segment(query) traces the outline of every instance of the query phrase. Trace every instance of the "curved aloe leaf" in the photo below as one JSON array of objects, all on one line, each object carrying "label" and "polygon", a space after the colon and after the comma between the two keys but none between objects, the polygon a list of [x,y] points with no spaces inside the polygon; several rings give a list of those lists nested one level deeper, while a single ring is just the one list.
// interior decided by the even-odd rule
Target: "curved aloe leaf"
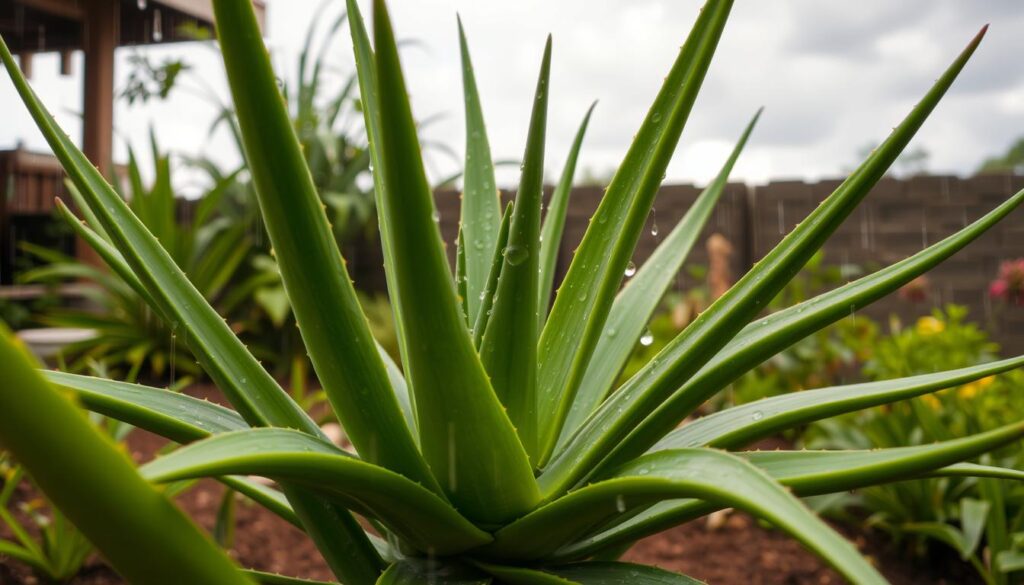
[{"label": "curved aloe leaf", "polygon": [[917,254],[839,288],[773,314],[760,321],[748,325],[677,392],[642,423],[633,433],[663,435],[691,413],[692,407],[727,385],[764,360],[798,340],[842,318],[893,291],[948,258],[983,234],[1024,202],[1024,189],[964,229]]},{"label": "curved aloe leaf", "polygon": [[256,583],[263,585],[339,585],[338,583],[312,580],[292,577],[261,571],[251,570],[242,571],[251,578]]},{"label": "curved aloe leaf", "polygon": [[491,564],[477,561],[473,564],[505,585],[578,585],[576,582],[543,570],[514,566]]},{"label": "curved aloe leaf", "polygon": [[168,390],[92,377],[53,371],[44,371],[40,373],[53,384],[72,391],[85,408],[141,428],[180,443],[190,442],[214,434],[247,429],[248,425],[236,412],[213,403]]},{"label": "curved aloe leaf", "polygon": [[[981,40],[984,30],[978,34],[892,134],[818,207],[751,270],[678,336],[643,369],[607,400],[573,437],[540,478],[543,493],[550,498],[565,491],[592,472],[599,461],[602,469],[612,469],[651,446],[664,435],[646,431],[629,432],[668,399],[754,317],[786,284],[855,208],[885,172],[916,132],[961,70]],[[683,406],[693,408],[700,404],[699,395],[693,395]]]},{"label": "curved aloe leaf", "polygon": [[[739,454],[800,496],[809,496],[840,492],[867,486],[922,477],[971,476],[1024,480],[1024,473],[996,467],[956,462],[971,458],[1024,437],[1024,422],[969,437],[921,446],[865,451],[808,451],[744,452]],[[633,541],[705,515],[721,507],[710,502],[691,499],[661,502],[615,525],[563,548],[552,555],[552,559],[573,559],[587,556],[610,546]]]},{"label": "curved aloe leaf", "polygon": [[107,438],[94,429],[85,416],[36,372],[31,359],[18,348],[6,328],[0,325],[0,363],[4,363],[4,375],[0,387],[0,444],[17,458],[52,502],[97,548],[118,572],[133,582],[171,585],[182,582],[199,583],[250,584],[227,557],[173,504],[145,483],[126,456]]},{"label": "curved aloe leaf", "polygon": [[771,522],[794,537],[835,567],[842,574],[855,583],[885,583],[883,579],[851,545],[818,518],[797,499],[768,475],[732,454],[705,449],[682,449],[646,455],[621,468],[610,478],[581,488],[541,508],[495,533],[495,541],[485,549],[500,559],[510,554],[516,558],[540,558],[632,508],[641,507],[667,499],[690,497],[725,506],[736,507]]},{"label": "curved aloe leaf", "polygon": [[278,88],[278,86],[249,4],[222,0],[214,4],[219,21],[233,24],[217,30],[245,150],[261,213],[277,257],[282,280],[311,360],[326,395],[352,443],[362,457],[440,491],[414,441],[389,384],[388,377],[336,243]]},{"label": "curved aloe leaf", "polygon": [[466,137],[465,170],[460,224],[465,243],[465,280],[468,323],[475,323],[481,310],[481,296],[484,291],[491,268],[491,257],[500,242],[497,238],[501,209],[495,178],[494,166],[472,63],[461,18],[458,18],[458,25],[465,107]]},{"label": "curved aloe leaf", "polygon": [[458,509],[474,520],[486,523],[500,523],[533,507],[540,496],[526,452],[492,389],[461,314],[450,271],[436,223],[432,220],[435,210],[432,196],[421,162],[421,152],[389,17],[383,2],[377,1],[374,9],[376,89],[373,95],[364,94],[364,100],[377,98],[380,115],[379,147],[382,155],[378,172],[384,184],[381,213],[391,225],[387,234],[394,252],[394,273],[399,286],[392,298],[402,316],[408,352],[404,365],[415,396],[421,449],[435,476]]},{"label": "curved aloe leaf", "polygon": [[497,245],[495,249],[487,284],[483,292],[482,304],[475,323],[471,329],[475,348],[479,348],[482,342],[492,310],[499,279],[504,262],[503,252],[508,242],[508,235],[511,223],[513,203],[509,202],[501,219],[497,241]]},{"label": "curved aloe leaf", "polygon": [[796,426],[838,415],[914,397],[963,384],[1024,366],[1024,355],[1015,358],[954,370],[897,379],[804,391],[764,399],[727,409],[698,419],[669,434],[655,445],[650,451],[679,448],[706,446],[727,449],[737,449],[766,436]]},{"label": "curved aloe leaf", "polygon": [[441,564],[427,560],[409,559],[391,565],[377,581],[377,585],[421,585],[425,584],[440,585],[489,585],[493,582],[490,577],[471,567],[465,565],[452,563]]},{"label": "curved aloe leaf", "polygon": [[[379,171],[383,157],[380,143],[381,125],[381,115],[380,108],[376,95],[376,69],[374,53],[356,0],[346,0],[356,68],[356,75],[361,96],[361,105],[369,144],[370,164],[369,170],[373,173],[375,206],[379,210],[384,209],[385,186]],[[394,245],[390,234],[394,231],[391,219],[383,213],[377,213],[388,293],[393,299],[398,297],[401,284],[396,273]],[[409,351],[402,313],[397,304],[392,301],[392,312],[401,360],[403,364],[409,363]],[[416,411],[415,394],[410,394],[412,409]]]},{"label": "curved aloe leaf", "polygon": [[686,214],[617,296],[608,317],[605,330],[599,341],[564,426],[556,451],[561,448],[575,430],[606,398],[648,322],[703,229],[726,185],[732,169],[761,114],[760,109],[749,123],[717,176],[703,191]]},{"label": "curved aloe leaf", "polygon": [[242,474],[264,476],[309,488],[351,509],[378,518],[406,541],[424,551],[432,550],[437,554],[452,554],[489,542],[491,537],[473,526],[446,502],[424,487],[396,473],[352,457],[331,444],[297,431],[281,429],[254,429],[218,435],[182,448],[141,467],[143,475],[153,481],[164,482],[201,477]]},{"label": "curved aloe leaf", "polygon": [[551,39],[549,35],[545,48],[536,90],[519,190],[516,196],[508,230],[507,243],[502,251],[500,275],[493,296],[493,303],[479,351],[480,357],[496,395],[504,406],[527,454],[535,461],[537,456],[537,406],[536,401],[537,369],[538,301],[536,292],[538,285],[540,220],[543,190],[544,157],[551,55]]},{"label": "curved aloe leaf", "polygon": [[539,321],[541,328],[547,318],[553,292],[554,281],[558,258],[579,154],[590,119],[598,102],[594,101],[588,109],[578,129],[570,149],[561,175],[550,200],[541,231],[540,252],[540,274],[538,278],[539,288],[538,292]]},{"label": "curved aloe leaf", "polygon": [[654,567],[621,562],[588,562],[573,564],[546,569],[564,578],[581,585],[618,585],[622,583],[628,583],[632,585],[701,585],[703,582],[684,575],[667,571]]},{"label": "curved aloe leaf", "polygon": [[539,341],[538,390],[542,456],[539,463],[543,466],[554,448],[568,411],[601,333],[625,269],[641,233],[660,184],[706,73],[732,4],[732,0],[709,0],[699,16],[665,82],[600,204],[564,278]]}]

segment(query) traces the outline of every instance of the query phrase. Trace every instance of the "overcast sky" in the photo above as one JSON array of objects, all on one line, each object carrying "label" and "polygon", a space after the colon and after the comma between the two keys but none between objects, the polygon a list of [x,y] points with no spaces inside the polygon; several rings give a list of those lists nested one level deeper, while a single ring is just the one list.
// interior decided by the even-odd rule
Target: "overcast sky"
[{"label": "overcast sky", "polygon": [[[913,144],[930,152],[930,171],[969,174],[987,156],[1001,152],[1024,131],[1024,4],[1019,0],[861,0],[854,2],[811,0],[738,0],[668,176],[671,182],[704,182],[716,172],[749,117],[763,104],[765,113],[734,173],[735,178],[758,182],[782,178],[817,178],[837,175],[852,164],[864,146],[885,136],[983,24],[992,23],[988,36],[970,64]],[[601,175],[617,165],[697,14],[700,3],[694,0],[391,0],[398,36],[417,41],[404,48],[403,60],[417,118],[444,115],[424,132],[430,138],[463,153],[461,85],[455,14],[460,13],[467,30],[495,159],[518,158],[522,152],[534,85],[545,36],[552,32],[554,41],[547,156],[548,177],[557,177],[576,126],[591,101],[599,100],[579,165]],[[213,109],[197,97],[180,93],[168,103],[116,108],[118,133],[141,146],[151,123],[166,147],[185,153],[204,151],[227,164],[236,156],[223,135],[206,140]],[[283,78],[293,79],[296,58],[319,0],[268,0],[268,42]],[[36,58],[34,84],[74,137],[79,133],[80,78],[59,78],[56,57]],[[31,148],[46,148],[6,79],[0,82],[0,149],[22,139]],[[224,92],[223,72],[210,48],[184,44],[145,50],[156,60],[183,55],[207,83]],[[340,77],[351,70],[351,42],[341,36],[330,53]],[[431,158],[434,177],[457,169],[458,163],[435,151]],[[130,48],[119,52],[118,80],[124,82]],[[514,168],[501,177],[506,185],[514,182]]]}]

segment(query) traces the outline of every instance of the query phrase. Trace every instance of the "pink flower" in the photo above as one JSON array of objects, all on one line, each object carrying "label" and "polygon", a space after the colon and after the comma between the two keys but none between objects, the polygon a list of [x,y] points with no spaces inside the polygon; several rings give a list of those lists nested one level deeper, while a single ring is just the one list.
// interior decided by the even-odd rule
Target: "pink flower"
[{"label": "pink flower", "polygon": [[1015,305],[1024,306],[1024,258],[1013,260],[1008,260],[1001,263],[998,273],[997,279],[990,284],[989,291],[990,296]]}]

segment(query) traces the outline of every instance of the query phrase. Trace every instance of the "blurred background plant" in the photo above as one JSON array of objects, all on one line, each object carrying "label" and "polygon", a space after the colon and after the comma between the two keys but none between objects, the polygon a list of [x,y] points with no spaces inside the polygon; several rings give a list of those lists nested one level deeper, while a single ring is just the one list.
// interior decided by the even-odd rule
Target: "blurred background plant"
[{"label": "blurred background plant", "polygon": [[[879,529],[889,534],[895,543],[915,555],[940,554],[949,546],[974,566],[986,583],[1011,583],[1009,572],[1024,569],[1024,499],[1024,489],[1019,483],[992,479],[944,478],[917,480],[873,487],[842,495],[821,504],[826,512],[851,523]],[[1019,421],[1024,414],[1020,393],[1024,388],[1024,372],[1014,371],[998,377],[991,377],[935,394],[817,423],[805,432],[801,444],[812,449],[873,449],[905,445],[922,445],[967,435],[989,425]],[[869,347],[874,348],[861,373],[868,380],[881,380],[988,362],[997,358],[999,348],[975,324],[967,322],[967,309],[950,304],[906,326],[896,317],[890,317],[891,334],[877,338]],[[984,462],[1021,469],[1024,459],[1020,445],[1012,445],[986,456]]]}]

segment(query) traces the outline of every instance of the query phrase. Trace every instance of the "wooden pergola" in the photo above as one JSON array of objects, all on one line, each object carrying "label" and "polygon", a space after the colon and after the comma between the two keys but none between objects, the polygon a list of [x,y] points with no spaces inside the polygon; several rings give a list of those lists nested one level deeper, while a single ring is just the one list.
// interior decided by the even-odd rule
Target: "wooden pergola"
[{"label": "wooden pergola", "polygon": [[[16,56],[24,72],[31,77],[33,56],[42,53],[60,53],[60,74],[71,75],[71,53],[80,50],[84,52],[83,123],[82,148],[87,157],[108,176],[112,166],[115,50],[123,46],[141,46],[195,40],[195,30],[213,32],[213,13],[210,0],[0,0],[0,33]],[[252,0],[262,26],[265,15],[264,0]],[[79,241],[78,256],[89,256]],[[3,218],[3,209],[0,209],[0,222]]]}]

